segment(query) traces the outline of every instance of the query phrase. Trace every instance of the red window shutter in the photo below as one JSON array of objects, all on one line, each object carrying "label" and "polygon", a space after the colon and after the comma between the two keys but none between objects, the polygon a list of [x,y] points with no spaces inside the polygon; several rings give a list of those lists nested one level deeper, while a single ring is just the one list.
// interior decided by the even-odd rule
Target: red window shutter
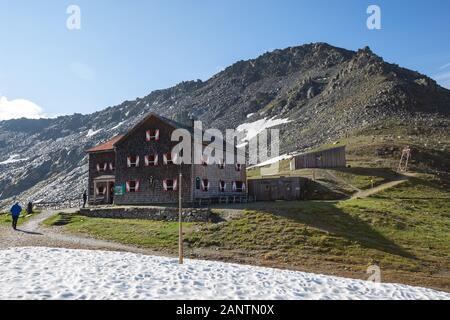
[{"label": "red window shutter", "polygon": [[178,186],[178,180],[175,178],[173,181],[173,190],[176,191]]},{"label": "red window shutter", "polygon": [[179,156],[178,153],[172,153],[172,161],[174,164],[178,164],[178,160]]},{"label": "red window shutter", "polygon": [[100,164],[97,164],[96,167],[97,172],[100,172]]},{"label": "red window shutter", "polygon": [[130,192],[130,183],[128,180],[126,183],[126,191],[129,192]]},{"label": "red window shutter", "polygon": [[145,166],[149,166],[149,156],[147,155],[146,154],[144,158],[145,164]]},{"label": "red window shutter", "polygon": [[158,164],[158,154],[155,155],[154,165],[157,166]]},{"label": "red window shutter", "polygon": [[146,140],[147,142],[151,141],[151,132],[152,131],[148,130],[146,132]]},{"label": "red window shutter", "polygon": [[168,158],[166,153],[164,154],[163,155],[163,161],[164,165],[167,165],[168,163]]},{"label": "red window shutter", "polygon": [[105,162],[103,166],[103,171],[107,171],[108,167],[108,163]]},{"label": "red window shutter", "polygon": [[127,167],[130,168],[131,166],[131,158],[129,155],[127,158]]},{"label": "red window shutter", "polygon": [[232,185],[233,191],[234,191],[238,190],[237,189],[236,181],[233,181],[233,187]]},{"label": "red window shutter", "polygon": [[140,157],[138,156],[136,156],[136,167],[139,167]]},{"label": "red window shutter", "polygon": [[135,183],[135,192],[138,192],[140,187],[140,183],[138,179]]},{"label": "red window shutter", "polygon": [[160,131],[161,130],[157,129],[155,131],[155,140],[158,141],[159,141],[160,137]]},{"label": "red window shutter", "polygon": [[114,168],[113,162],[110,162],[109,164],[109,168],[111,171],[115,169]]},{"label": "red window shutter", "polygon": [[167,181],[165,178],[163,181],[163,188],[166,192],[167,190]]}]

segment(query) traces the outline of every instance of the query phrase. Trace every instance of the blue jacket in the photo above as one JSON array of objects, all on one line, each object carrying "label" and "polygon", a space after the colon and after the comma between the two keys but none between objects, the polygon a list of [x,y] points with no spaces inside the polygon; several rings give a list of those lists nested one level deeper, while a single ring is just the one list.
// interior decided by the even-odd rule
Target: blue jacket
[{"label": "blue jacket", "polygon": [[13,217],[19,217],[22,210],[21,206],[17,203],[15,204],[11,207],[10,211]]}]

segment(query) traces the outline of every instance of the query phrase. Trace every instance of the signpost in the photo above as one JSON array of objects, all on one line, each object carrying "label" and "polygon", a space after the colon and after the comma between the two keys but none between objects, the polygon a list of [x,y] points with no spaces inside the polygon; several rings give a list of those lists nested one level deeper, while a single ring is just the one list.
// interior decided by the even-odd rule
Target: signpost
[{"label": "signpost", "polygon": [[182,226],[182,174],[180,169],[179,180],[179,264],[183,264],[183,236],[182,231],[183,233]]}]

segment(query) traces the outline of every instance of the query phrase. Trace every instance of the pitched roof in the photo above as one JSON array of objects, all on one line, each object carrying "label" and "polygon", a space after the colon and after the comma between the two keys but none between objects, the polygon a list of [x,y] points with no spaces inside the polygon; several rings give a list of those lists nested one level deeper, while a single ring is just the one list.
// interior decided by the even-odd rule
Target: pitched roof
[{"label": "pitched roof", "polygon": [[185,125],[178,122],[152,112],[151,111],[148,115],[139,122],[125,134],[118,139],[113,143],[115,144],[119,143],[124,140],[145,123],[149,119],[153,117],[154,117],[166,123],[171,126],[175,129],[185,129],[191,132],[192,135],[193,131],[193,128]]},{"label": "pitched roof", "polygon": [[118,141],[124,136],[122,135],[118,135],[108,141],[105,142],[87,150],[85,151],[89,153],[95,152],[110,151],[114,150],[114,144]]}]

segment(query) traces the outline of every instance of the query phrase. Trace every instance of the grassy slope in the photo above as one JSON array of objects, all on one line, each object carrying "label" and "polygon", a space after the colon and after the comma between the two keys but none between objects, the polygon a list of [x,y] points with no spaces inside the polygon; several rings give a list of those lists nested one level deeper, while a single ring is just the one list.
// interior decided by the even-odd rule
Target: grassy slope
[{"label": "grassy slope", "polygon": [[[264,260],[272,260],[274,265],[297,266],[328,271],[325,265],[333,266],[339,269],[350,269],[362,275],[369,264],[378,263],[389,279],[434,286],[450,290],[450,251],[450,210],[449,193],[436,181],[424,176],[390,190],[385,191],[376,197],[335,202],[304,202],[266,205],[264,209],[258,208],[247,210],[240,216],[222,225],[211,225],[189,237],[193,246],[207,247],[212,246]],[[424,194],[428,195],[428,199],[424,199]]]},{"label": "grassy slope", "polygon": [[[348,200],[259,203],[238,205],[235,210],[227,209],[217,210],[217,214],[223,214],[226,220],[217,224],[186,223],[185,234],[186,253],[194,257],[256,264],[367,279],[366,268],[373,263],[381,266],[383,281],[396,282],[440,288],[450,292],[450,186],[448,174],[442,173],[450,168],[450,138],[438,123],[431,133],[427,122],[425,135],[420,124],[398,126],[394,124],[383,124],[321,148],[346,144],[349,168],[329,170],[314,170],[317,182],[311,186],[332,197],[337,193],[349,195],[355,192],[355,188],[364,189],[371,187],[371,178],[375,186],[400,178],[395,172],[402,148],[409,144],[413,149],[412,168],[423,174],[412,178],[407,182],[368,198]],[[66,228],[71,232],[86,233],[94,236],[172,253],[176,253],[177,243],[177,223],[127,220],[94,219],[75,216]],[[280,175],[298,175],[312,177],[312,170],[288,171],[289,161],[282,161]],[[378,155],[378,149],[388,150],[388,154]],[[260,175],[257,170],[248,173],[250,177]],[[435,172],[431,176],[424,172]]]},{"label": "grassy slope", "polygon": [[[20,216],[18,221],[18,225],[20,225],[24,223],[29,219],[37,214],[41,213],[39,211],[35,211],[33,214],[29,215],[27,214],[25,210],[23,210]],[[12,222],[12,218],[10,214],[8,213],[0,213],[0,225],[4,225],[11,224]]]},{"label": "grassy slope", "polygon": [[[70,218],[65,228],[72,233],[84,234],[88,234],[98,238],[144,247],[167,252],[175,252],[178,240],[178,223],[174,222],[167,222],[127,219],[120,220],[116,219],[90,218],[75,215]],[[58,225],[62,219],[66,219],[65,215],[59,214],[45,220],[43,224],[47,226]],[[190,223],[184,223],[185,232],[190,233],[194,224]]]},{"label": "grassy slope", "polygon": [[[448,181],[440,181],[430,175],[421,175],[408,182],[369,198],[340,201],[314,201],[247,204],[245,209],[239,210],[222,209],[216,211],[232,217],[218,224],[186,223],[185,245],[187,254],[196,257],[249,263],[367,279],[366,270],[368,266],[375,263],[381,266],[384,281],[392,281],[438,288],[450,291],[450,212]],[[177,223],[128,220],[97,219],[75,216],[66,227],[70,232],[87,233],[97,237],[140,246],[176,254],[177,242]],[[56,222],[48,220],[48,225]]]}]

